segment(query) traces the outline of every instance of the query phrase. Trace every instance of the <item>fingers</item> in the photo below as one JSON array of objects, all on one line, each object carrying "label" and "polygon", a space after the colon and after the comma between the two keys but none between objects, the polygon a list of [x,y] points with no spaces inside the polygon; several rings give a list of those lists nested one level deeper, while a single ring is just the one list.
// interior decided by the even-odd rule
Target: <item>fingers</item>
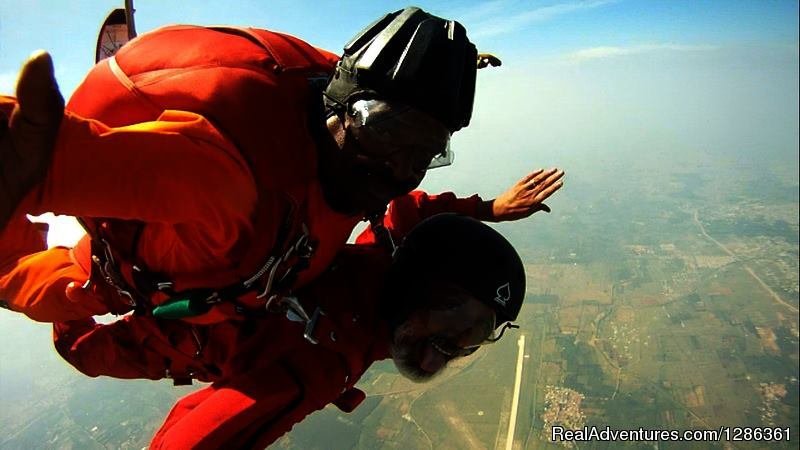
[{"label": "fingers", "polygon": [[502,64],[500,59],[493,55],[488,53],[479,53],[477,60],[477,68],[480,69],[484,68],[488,66],[496,67]]},{"label": "fingers", "polygon": [[543,183],[547,178],[558,172],[558,169],[552,168],[541,172],[531,180],[531,185],[539,185]]},{"label": "fingers", "polygon": [[563,170],[556,168],[545,169],[538,169],[528,174],[520,180],[514,188],[512,188],[513,198],[508,202],[512,209],[518,209],[521,211],[527,211],[528,215],[540,211],[550,212],[550,208],[542,203],[544,201],[563,186],[563,178],[566,174]]},{"label": "fingers", "polygon": [[539,183],[541,186],[546,187],[554,183],[562,178],[566,173],[562,170],[557,170],[552,168],[552,173]]},{"label": "fingers", "polygon": [[553,183],[563,177],[565,172],[556,168],[552,168],[545,171],[541,169],[529,174],[530,179],[526,176],[527,180],[524,184],[525,189],[531,193],[539,191],[546,188]]},{"label": "fingers", "polygon": [[540,168],[528,174],[520,180],[519,184],[523,185],[527,185],[529,183],[537,176],[541,174],[544,170]]},{"label": "fingers", "polygon": [[536,202],[542,202],[548,198],[563,186],[563,181],[557,181],[537,194],[535,197]]},{"label": "fingers", "polygon": [[54,75],[54,69],[51,56],[47,52],[39,50],[33,53],[25,63],[20,73],[16,89],[16,93],[22,115],[27,120],[36,125],[49,125],[52,121],[60,120],[64,105],[64,100],[60,93]]},{"label": "fingers", "polygon": [[525,197],[529,205],[535,205],[542,202],[563,186],[563,179],[565,171],[553,168],[543,172],[534,179],[531,184]]},{"label": "fingers", "polygon": [[556,172],[557,168],[550,168],[552,169],[543,170],[534,177],[530,182],[534,185],[539,184],[545,179],[551,175]]}]

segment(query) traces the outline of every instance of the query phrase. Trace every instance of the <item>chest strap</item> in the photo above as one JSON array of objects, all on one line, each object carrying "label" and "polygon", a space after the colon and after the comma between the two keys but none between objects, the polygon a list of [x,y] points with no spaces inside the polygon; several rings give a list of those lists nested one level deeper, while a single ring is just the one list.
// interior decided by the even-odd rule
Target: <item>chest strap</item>
[{"label": "chest strap", "polygon": [[[253,303],[264,303],[268,309],[276,298],[289,292],[299,273],[306,269],[315,250],[315,244],[310,237],[308,228],[303,223],[298,237],[287,246],[288,236],[294,227],[289,214],[279,230],[273,252],[259,270],[247,279],[219,288],[205,288],[189,289],[178,292],[174,290],[175,283],[166,277],[148,270],[137,259],[135,251],[143,224],[122,224],[119,228],[132,237],[126,240],[124,253],[120,253],[107,236],[108,222],[101,222],[94,228],[83,222],[91,237],[92,280],[104,282],[116,290],[120,297],[131,306],[136,314],[150,314],[161,319],[180,319],[193,317],[208,313],[217,303],[230,302],[235,306],[234,310],[239,314],[259,313],[263,311],[253,311]],[[244,297],[251,300],[247,306],[240,302]]]},{"label": "chest strap", "polygon": [[[245,281],[217,289],[196,289],[175,293],[171,293],[170,298],[152,309],[152,315],[157,318],[164,319],[179,319],[196,316],[206,313],[216,304],[227,301],[237,303],[237,300],[250,293],[257,292],[255,298],[263,301],[265,305],[264,310],[269,310],[276,299],[290,290],[300,272],[308,267],[310,259],[314,252],[315,248],[309,236],[308,228],[303,224],[301,235],[280,255],[271,255],[259,270]],[[249,309],[237,304],[237,312],[247,314]],[[166,288],[170,287],[161,283]]]}]

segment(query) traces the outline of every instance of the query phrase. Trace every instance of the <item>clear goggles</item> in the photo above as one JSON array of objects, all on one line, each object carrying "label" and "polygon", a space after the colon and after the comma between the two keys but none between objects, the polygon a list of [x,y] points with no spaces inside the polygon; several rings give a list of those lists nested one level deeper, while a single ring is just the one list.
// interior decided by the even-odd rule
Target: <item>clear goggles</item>
[{"label": "clear goggles", "polygon": [[[382,159],[401,153],[410,153],[426,159],[430,157],[426,170],[452,165],[455,156],[450,146],[450,131],[432,116],[409,106],[376,99],[356,100],[349,109],[348,114],[351,119],[351,131],[363,149],[373,149],[367,156]],[[374,149],[381,149],[380,153]]]},{"label": "clear goggles", "polygon": [[[498,325],[496,321],[496,313],[488,320],[484,320],[473,323],[466,328],[468,332],[467,341],[476,343],[469,345],[460,345],[455,343],[452,336],[442,335],[436,335],[429,338],[429,343],[439,352],[449,357],[460,357],[472,354],[481,346],[495,343],[501,339],[507,329],[520,327],[511,321],[506,321]],[[429,313],[429,319],[449,329],[465,330],[463,320],[470,315],[465,304],[441,310],[436,310]]]},{"label": "clear goggles", "polygon": [[478,350],[481,346],[486,345],[493,344],[500,340],[507,329],[516,328],[517,330],[520,326],[511,322],[507,322],[495,328],[491,334],[482,342],[478,344],[463,346],[454,345],[446,336],[434,336],[429,339],[430,344],[439,352],[449,357],[462,357],[471,355]]},{"label": "clear goggles", "polygon": [[427,168],[427,170],[443,167],[451,165],[454,161],[455,155],[453,151],[450,146],[450,140],[448,140],[445,150],[441,153],[433,157]]}]

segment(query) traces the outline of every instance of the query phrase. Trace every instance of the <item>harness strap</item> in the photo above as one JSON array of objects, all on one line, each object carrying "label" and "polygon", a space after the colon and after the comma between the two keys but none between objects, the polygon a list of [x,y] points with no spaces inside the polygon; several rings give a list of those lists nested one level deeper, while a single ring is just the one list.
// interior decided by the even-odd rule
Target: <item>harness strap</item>
[{"label": "harness strap", "polygon": [[[354,340],[347,328],[348,323],[352,321],[351,326],[355,326],[358,316],[357,312],[335,311],[333,315],[326,313],[324,300],[320,303],[315,302],[302,305],[296,296],[284,296],[278,302],[284,309],[288,321],[304,323],[303,338],[312,345],[317,345],[340,355],[348,354],[350,349],[362,346]],[[342,359],[349,372],[348,379],[353,374],[362,372],[366,368],[358,366],[357,362],[352,362],[347,358]],[[357,381],[353,379],[347,387],[352,387]]]},{"label": "harness strap", "polygon": [[[115,256],[115,252],[104,231],[107,225],[104,221],[93,227],[85,220],[78,218],[79,222],[91,237],[90,244],[92,267],[90,275],[90,281],[96,281],[98,277],[104,282],[116,290],[121,299],[131,306],[136,314],[143,314],[150,304],[150,299],[134,287],[126,280],[122,266]],[[139,223],[129,222],[134,227],[131,240],[130,249],[126,249],[130,258],[136,258],[136,250],[143,225]]]},{"label": "harness strap", "polygon": [[[280,294],[288,292],[300,272],[309,266],[309,261],[316,247],[310,238],[308,228],[303,224],[300,236],[290,245],[285,244],[293,227],[291,210],[277,233],[274,250],[283,251],[281,255],[272,254],[258,271],[246,280],[216,289],[192,289],[174,292],[175,283],[161,275],[150,271],[136,258],[136,250],[144,224],[135,223],[135,229],[124,230],[132,237],[125,253],[119,252],[107,234],[108,222],[100,220],[92,226],[87,220],[78,219],[91,236],[92,279],[99,278],[114,289],[134,310],[136,314],[151,314],[155,317],[165,319],[179,319],[197,316],[206,313],[216,304],[229,301],[236,306],[235,311],[241,314],[248,314],[252,309],[244,306],[238,301],[244,296],[252,292],[260,291],[259,295],[252,295],[256,299],[263,299],[267,306]],[[155,306],[154,297],[160,296],[164,301]],[[286,268],[293,258],[297,259]],[[284,271],[280,273],[280,267],[285,267]]]},{"label": "harness strap", "polygon": [[378,244],[386,248],[393,257],[397,248],[390,231],[384,225],[385,210],[369,215],[368,218],[372,232]]},{"label": "harness strap", "polygon": [[[218,289],[195,289],[174,294],[171,299],[155,307],[152,311],[154,317],[165,319],[177,319],[199,315],[207,312],[216,304],[226,301],[234,302],[249,292],[259,289],[256,282],[263,279],[264,283],[260,294],[256,295],[256,299],[265,299],[265,310],[269,308],[272,301],[281,294],[289,290],[298,273],[308,267],[308,261],[314,252],[314,248],[310,240],[307,227],[303,226],[303,232],[291,246],[280,256],[271,255],[263,267],[255,274],[243,282],[237,283]],[[286,269],[280,278],[276,280],[278,270],[283,264],[288,262],[292,257],[296,257],[297,261]],[[248,309],[237,303],[237,311],[241,313],[247,313]]]}]

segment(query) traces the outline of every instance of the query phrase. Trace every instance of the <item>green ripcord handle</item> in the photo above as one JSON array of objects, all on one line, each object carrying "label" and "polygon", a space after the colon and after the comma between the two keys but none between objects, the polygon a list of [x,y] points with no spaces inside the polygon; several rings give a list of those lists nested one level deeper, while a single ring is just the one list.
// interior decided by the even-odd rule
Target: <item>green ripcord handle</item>
[{"label": "green ripcord handle", "polygon": [[192,317],[203,314],[209,311],[211,307],[207,303],[190,298],[179,298],[169,300],[153,309],[152,314],[155,318],[162,319],[180,319],[188,317]]}]

